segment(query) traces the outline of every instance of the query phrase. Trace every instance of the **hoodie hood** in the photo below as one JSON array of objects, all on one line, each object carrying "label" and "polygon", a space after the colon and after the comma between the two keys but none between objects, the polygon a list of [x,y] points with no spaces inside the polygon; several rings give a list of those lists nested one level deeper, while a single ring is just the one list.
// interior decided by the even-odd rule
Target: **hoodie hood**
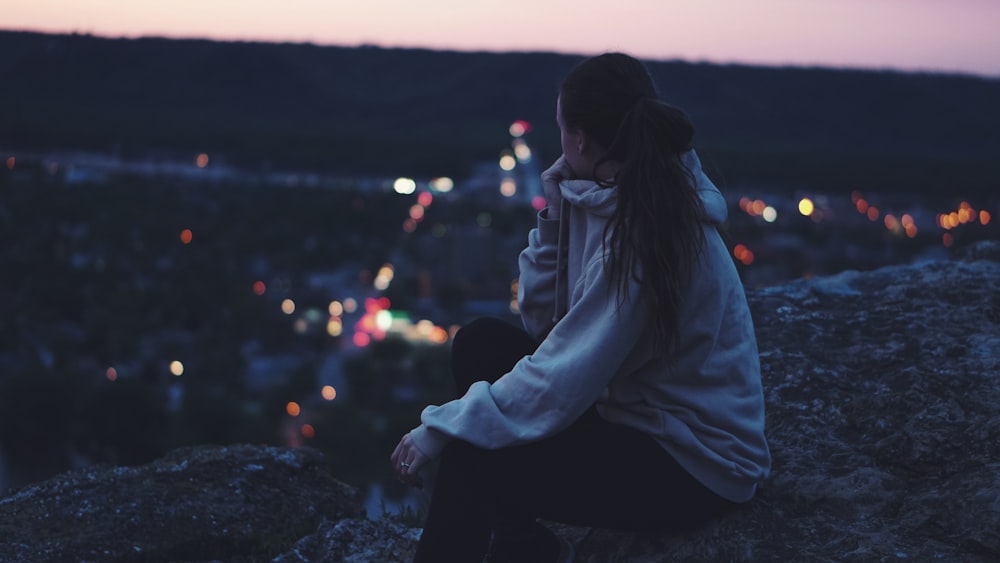
[{"label": "hoodie hood", "polygon": [[[605,188],[590,180],[565,180],[560,183],[561,194],[570,204],[586,209],[591,213],[603,217],[609,217],[615,212],[617,201],[617,187],[613,186]],[[715,224],[722,224],[727,219],[727,208],[725,200],[721,193],[711,180],[704,174],[700,160],[694,150],[681,154],[681,160],[691,173],[698,193],[704,206],[706,223]]]}]

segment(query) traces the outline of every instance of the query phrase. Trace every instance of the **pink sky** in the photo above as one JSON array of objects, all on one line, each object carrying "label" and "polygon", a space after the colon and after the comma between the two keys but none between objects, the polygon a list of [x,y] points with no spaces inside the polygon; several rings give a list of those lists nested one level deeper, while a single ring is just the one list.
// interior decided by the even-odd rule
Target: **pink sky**
[{"label": "pink sky", "polygon": [[839,66],[961,72],[1000,77],[1000,0],[506,0],[502,1],[453,0],[0,0],[0,29],[90,33],[109,36],[158,36],[302,42],[351,46],[363,43],[387,46],[498,50],[541,50],[589,54],[609,50],[623,50],[645,58],[747,63]]}]

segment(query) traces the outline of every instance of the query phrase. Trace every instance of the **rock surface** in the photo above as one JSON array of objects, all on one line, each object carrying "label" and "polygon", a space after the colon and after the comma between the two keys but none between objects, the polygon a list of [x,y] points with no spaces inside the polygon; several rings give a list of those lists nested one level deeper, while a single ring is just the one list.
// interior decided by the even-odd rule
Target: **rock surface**
[{"label": "rock surface", "polygon": [[[1000,561],[1000,243],[980,243],[960,260],[885,268],[867,273],[851,272],[754,291],[750,295],[759,341],[768,412],[768,434],[774,458],[774,472],[748,507],[691,533],[651,535],[554,526],[576,545],[580,562],[741,561]],[[0,501],[0,561],[264,561],[401,561],[409,558],[419,532],[391,520],[367,521],[356,493],[328,474],[317,451],[242,446],[186,448],[144,467],[81,470],[23,489]]]},{"label": "rock surface", "polygon": [[315,531],[321,521],[365,517],[357,491],[335,480],[326,469],[321,453],[308,449],[287,449],[249,446],[181,448],[148,465],[136,467],[96,468],[71,472],[42,483],[27,486],[0,501],[0,561],[75,561],[100,562],[203,561],[218,560],[234,562],[263,560],[295,543],[300,538]]}]

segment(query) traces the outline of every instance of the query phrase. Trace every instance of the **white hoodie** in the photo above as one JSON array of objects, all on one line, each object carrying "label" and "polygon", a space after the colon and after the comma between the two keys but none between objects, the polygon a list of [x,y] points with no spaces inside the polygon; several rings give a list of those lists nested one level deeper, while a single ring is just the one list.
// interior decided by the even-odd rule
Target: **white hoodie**
[{"label": "white hoodie", "polygon": [[706,242],[682,298],[679,322],[679,344],[668,361],[656,354],[658,344],[651,338],[651,309],[635,280],[630,281],[629,298],[619,304],[617,286],[604,270],[603,230],[615,208],[617,188],[603,188],[591,181],[563,181],[560,186],[564,202],[561,220],[548,220],[545,209],[538,216],[538,226],[529,233],[529,245],[520,255],[519,305],[526,330],[542,344],[494,383],[475,382],[462,398],[423,410],[420,425],[410,435],[423,454],[434,459],[451,439],[460,439],[491,450],[535,441],[558,433],[594,404],[604,419],[638,429],[652,435],[689,473],[720,496],[736,503],[751,499],[758,483],[769,474],[771,458],[764,435],[764,406],[756,341],[744,290],[727,249],[715,227],[726,219],[726,201],[704,173],[696,155],[689,151],[682,159],[693,175],[706,212],[704,231]]}]

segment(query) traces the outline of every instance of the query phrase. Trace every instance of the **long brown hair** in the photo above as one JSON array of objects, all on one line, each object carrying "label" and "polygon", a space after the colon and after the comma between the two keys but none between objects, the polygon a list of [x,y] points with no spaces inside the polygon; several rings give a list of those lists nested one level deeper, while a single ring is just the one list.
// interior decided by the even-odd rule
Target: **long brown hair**
[{"label": "long brown hair", "polygon": [[[660,344],[659,353],[664,356],[676,345],[682,293],[705,242],[702,221],[704,210],[691,173],[681,160],[681,155],[690,149],[695,129],[683,111],[659,100],[654,84],[645,66],[635,58],[621,53],[609,53],[584,60],[571,71],[560,87],[560,103],[563,121],[568,129],[582,130],[606,151],[595,163],[594,176],[604,187],[617,186],[617,208],[605,228],[604,239],[610,247],[605,264],[618,287],[618,300],[627,299],[629,276],[637,280],[653,309],[653,339]],[[608,160],[617,163],[618,169],[613,182],[602,181],[596,174],[597,168]]]}]

